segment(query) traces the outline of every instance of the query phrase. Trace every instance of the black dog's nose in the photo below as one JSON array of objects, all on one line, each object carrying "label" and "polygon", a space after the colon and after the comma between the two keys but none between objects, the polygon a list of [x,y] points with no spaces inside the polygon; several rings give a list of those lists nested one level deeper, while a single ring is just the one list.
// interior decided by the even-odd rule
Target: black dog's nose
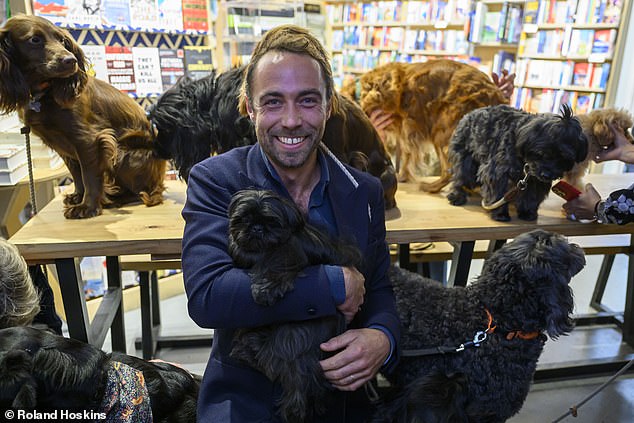
[{"label": "black dog's nose", "polygon": [[260,224],[255,224],[251,226],[250,231],[253,235],[256,235],[261,236],[264,232],[264,225]]}]

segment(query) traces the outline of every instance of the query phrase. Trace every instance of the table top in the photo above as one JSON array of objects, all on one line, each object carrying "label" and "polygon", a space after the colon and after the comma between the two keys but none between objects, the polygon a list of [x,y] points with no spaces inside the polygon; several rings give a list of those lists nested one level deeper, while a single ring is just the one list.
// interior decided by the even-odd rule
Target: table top
[{"label": "table top", "polygon": [[[181,213],[186,197],[186,185],[181,181],[166,181],[165,201],[161,205],[149,207],[139,204],[104,210],[102,215],[91,219],[69,220],[63,217],[62,195],[57,196],[10,239],[29,262],[45,262],[60,258],[87,256],[117,256],[135,254],[151,254],[156,257],[172,257],[180,255],[184,223]],[[467,205],[458,207],[450,205],[444,194],[428,194],[420,191],[416,184],[401,184],[396,195],[397,208],[386,212],[387,241],[391,243],[403,243],[433,241],[465,241],[487,239],[508,239],[537,227],[571,236],[634,233],[634,225],[623,226],[573,222],[566,220],[561,211],[563,200],[552,193],[541,206],[538,220],[534,222],[520,221],[511,210],[512,222],[494,222],[479,204],[480,200],[478,196],[471,197]],[[604,196],[613,191],[630,185],[634,180],[634,174],[612,175],[602,175],[594,174],[587,177]]]}]

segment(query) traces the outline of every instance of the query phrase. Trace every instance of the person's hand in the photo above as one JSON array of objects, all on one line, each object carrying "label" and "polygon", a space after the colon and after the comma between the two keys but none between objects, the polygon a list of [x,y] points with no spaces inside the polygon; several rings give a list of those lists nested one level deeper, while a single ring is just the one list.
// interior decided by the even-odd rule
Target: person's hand
[{"label": "person's hand", "polygon": [[573,220],[593,220],[596,218],[595,213],[595,207],[597,202],[601,200],[601,196],[589,182],[585,187],[585,192],[583,192],[576,198],[567,202],[563,205],[563,209],[568,219]]},{"label": "person's hand", "polygon": [[498,87],[502,92],[504,96],[507,100],[511,99],[514,89],[514,80],[517,74],[509,74],[507,70],[503,69],[500,76],[496,72],[492,72],[492,80]]},{"label": "person's hand", "polygon": [[321,344],[320,348],[324,351],[329,352],[340,351],[334,355],[320,362],[322,369],[327,380],[337,389],[344,391],[354,391],[373,378],[387,358],[390,351],[390,342],[386,334],[377,329],[365,328],[361,329],[352,329]]},{"label": "person's hand", "polygon": [[365,278],[355,267],[342,267],[344,279],[346,297],[344,302],[336,307],[345,317],[347,323],[349,323],[354,317],[363,303],[364,302],[365,288]]},{"label": "person's hand", "polygon": [[610,145],[607,149],[601,150],[595,158],[593,158],[596,163],[611,160],[619,160],[629,164],[634,164],[634,146],[626,137],[623,129],[622,129],[611,124],[609,125],[615,136],[614,143]]},{"label": "person's hand", "polygon": [[393,114],[392,114],[380,109],[375,109],[369,116],[370,121],[379,134],[382,140],[385,140],[385,130],[389,125],[393,123],[394,119]]}]

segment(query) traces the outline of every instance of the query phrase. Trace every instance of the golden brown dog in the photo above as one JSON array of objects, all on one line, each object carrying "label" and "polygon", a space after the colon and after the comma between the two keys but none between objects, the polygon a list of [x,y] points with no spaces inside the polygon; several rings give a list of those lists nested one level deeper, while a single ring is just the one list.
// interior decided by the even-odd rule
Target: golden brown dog
[{"label": "golden brown dog", "polygon": [[400,181],[415,181],[424,161],[425,155],[433,148],[438,158],[440,166],[440,178],[430,183],[421,183],[421,189],[431,192],[440,191],[450,180],[450,171],[447,156],[447,150],[450,138],[459,120],[470,111],[480,107],[508,103],[501,91],[488,76],[472,66],[451,60],[439,59],[421,63],[392,63],[378,67],[361,76],[359,99],[361,106],[368,115],[378,108],[393,114],[393,122],[386,130],[386,145],[389,152],[398,159],[398,176]]},{"label": "golden brown dog", "polygon": [[86,218],[101,214],[102,207],[119,205],[140,199],[148,206],[161,203],[166,162],[155,157],[152,146],[154,133],[143,109],[132,99],[114,87],[87,74],[87,62],[81,49],[68,32],[59,28],[44,18],[24,15],[18,15],[9,19],[0,30],[0,113],[17,111],[22,122],[62,157],[74,180],[75,191],[65,198],[65,217],[70,218]]},{"label": "golden brown dog", "polygon": [[570,172],[566,173],[565,178],[569,183],[578,187],[583,187],[583,177],[586,173],[592,161],[602,149],[604,149],[614,143],[614,134],[611,127],[617,130],[623,131],[626,137],[630,142],[634,143],[634,139],[628,130],[634,125],[634,120],[631,114],[624,109],[608,108],[603,109],[596,109],[587,114],[577,115],[588,142],[588,156],[584,161],[576,165]]}]

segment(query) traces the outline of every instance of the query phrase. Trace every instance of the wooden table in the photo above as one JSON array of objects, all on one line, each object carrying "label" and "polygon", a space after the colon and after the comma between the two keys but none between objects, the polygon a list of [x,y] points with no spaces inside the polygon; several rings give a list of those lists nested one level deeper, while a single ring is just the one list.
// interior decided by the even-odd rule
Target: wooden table
[{"label": "wooden table", "polygon": [[[11,238],[29,263],[53,262],[57,265],[70,335],[75,338],[98,344],[105,336],[105,331],[112,326],[113,349],[125,350],[125,338],[121,305],[119,256],[134,254],[151,254],[154,259],[179,257],[184,223],[180,215],[185,199],[185,185],[178,181],[168,181],[164,204],[149,208],[139,204],[104,211],[103,215],[86,220],[68,220],[63,217],[61,197],[56,198]],[[513,221],[507,223],[495,222],[479,207],[479,198],[472,198],[466,206],[460,207],[451,206],[443,194],[424,194],[413,184],[402,184],[397,193],[398,209],[386,212],[387,241],[405,246],[412,242],[449,241],[457,243],[450,278],[455,284],[465,283],[475,240],[507,240],[537,227],[571,236],[599,236],[609,234],[630,234],[629,267],[623,328],[623,340],[634,346],[634,316],[632,312],[634,292],[634,270],[631,237],[634,225],[585,224],[566,220],[560,211],[563,201],[552,193],[541,208],[537,222],[522,222],[512,214]],[[88,321],[83,290],[78,275],[78,258],[85,256],[107,256],[109,292],[91,326]],[[628,186],[634,179],[634,175],[591,175],[587,178],[605,195],[614,190]]]}]

